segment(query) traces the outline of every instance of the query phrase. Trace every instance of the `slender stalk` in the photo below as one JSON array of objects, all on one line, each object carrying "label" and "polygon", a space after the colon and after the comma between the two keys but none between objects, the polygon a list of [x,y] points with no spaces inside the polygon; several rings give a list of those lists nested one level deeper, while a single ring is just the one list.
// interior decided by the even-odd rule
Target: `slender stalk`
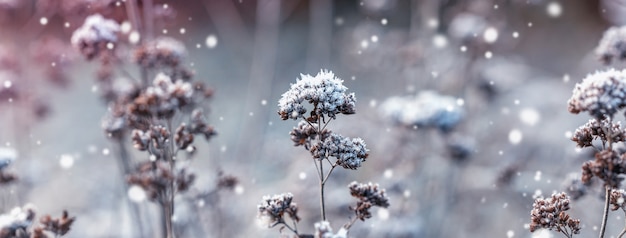
[{"label": "slender stalk", "polygon": [[610,194],[610,190],[611,190],[609,186],[605,185],[605,203],[603,216],[600,233],[599,238],[604,238],[605,231],[606,229],[606,225],[608,217],[609,207]]},{"label": "slender stalk", "polygon": [[322,221],[326,221],[325,210],[324,189],[324,185],[325,185],[323,177],[324,177],[323,168],[323,161],[319,159],[320,177],[321,177],[320,182],[320,199],[321,213]]},{"label": "slender stalk", "polygon": [[[122,173],[123,171],[122,179],[124,186],[126,192],[130,186],[125,182],[124,176],[130,174],[132,169],[131,160],[127,148],[124,144],[124,142],[122,138],[115,140],[118,144],[119,154],[118,159],[119,157],[119,162],[122,167]],[[139,206],[135,203],[126,198],[124,199],[131,210],[131,215],[133,219],[136,223],[138,232],[140,237],[142,237],[145,235],[141,217],[141,212]]]}]

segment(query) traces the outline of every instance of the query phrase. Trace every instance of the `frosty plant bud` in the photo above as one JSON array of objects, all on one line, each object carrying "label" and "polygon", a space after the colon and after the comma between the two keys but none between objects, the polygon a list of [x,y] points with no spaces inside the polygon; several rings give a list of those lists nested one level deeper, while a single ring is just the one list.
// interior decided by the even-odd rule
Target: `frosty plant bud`
[{"label": "frosty plant bud", "polygon": [[568,110],[572,113],[589,112],[592,117],[600,120],[606,117],[613,117],[616,112],[626,106],[626,70],[619,71],[614,69],[604,71],[599,71],[584,78],[581,83],[577,83],[573,91],[572,97],[568,100]]},{"label": "frosty plant bud", "polygon": [[89,60],[90,60],[99,55],[101,51],[111,47],[106,44],[115,44],[117,41],[117,35],[120,30],[119,24],[113,20],[106,19],[99,14],[95,14],[86,18],[85,22],[80,28],[76,29],[72,35],[71,40],[72,45],[76,48]]},{"label": "frosty plant bud", "polygon": [[355,114],[355,100],[354,93],[346,94],[347,88],[342,84],[343,80],[339,79],[330,71],[321,70],[316,76],[306,75],[302,74],[300,79],[294,84],[292,84],[290,89],[282,95],[278,105],[280,110],[278,112],[282,120],[292,119],[296,120],[305,118],[305,113],[308,111],[302,103],[306,101],[315,107],[311,112],[311,118],[327,116],[334,119],[337,114]]}]

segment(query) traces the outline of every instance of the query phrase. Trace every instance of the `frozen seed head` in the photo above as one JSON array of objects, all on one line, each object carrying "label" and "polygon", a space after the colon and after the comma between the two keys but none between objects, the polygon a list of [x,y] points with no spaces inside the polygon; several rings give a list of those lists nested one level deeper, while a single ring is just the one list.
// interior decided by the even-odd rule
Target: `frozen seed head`
[{"label": "frozen seed head", "polygon": [[596,55],[600,58],[600,60],[606,64],[611,64],[614,59],[622,61],[626,58],[626,26],[622,26],[620,27],[612,27],[605,31],[602,38],[599,43],[595,50]]},{"label": "frozen seed head", "polygon": [[571,218],[565,211],[569,210],[570,198],[564,193],[557,193],[559,194],[554,194],[549,198],[544,199],[540,198],[535,200],[531,214],[531,221],[529,229],[532,233],[538,229],[543,228],[560,232],[566,232],[570,234],[579,234],[581,229],[580,224],[580,220]]},{"label": "frozen seed head", "polygon": [[357,217],[358,218],[363,221],[366,219],[371,218],[371,214],[369,210],[372,206],[376,206],[386,208],[390,205],[384,189],[379,188],[378,184],[372,184],[371,182],[367,184],[358,183],[355,181],[348,186],[352,196],[358,199],[357,203],[355,207],[350,207],[350,209],[354,211]]},{"label": "frozen seed head", "polygon": [[159,37],[151,41],[145,43],[136,49],[133,55],[133,61],[144,67],[151,68],[156,68],[165,66],[170,67],[177,67],[187,55],[187,50],[183,43],[171,37]]},{"label": "frozen seed head", "polygon": [[347,89],[342,83],[344,81],[336,77],[331,71],[321,70],[316,76],[306,75],[302,74],[295,84],[292,84],[290,89],[284,93],[278,103],[279,109],[278,113],[283,120],[292,119],[296,120],[301,118],[305,120],[305,114],[307,110],[303,104],[305,101],[313,105],[314,109],[311,112],[311,116],[320,117],[325,115],[334,119],[337,114],[355,114],[355,100],[354,93],[346,94]]},{"label": "frozen seed head", "polygon": [[613,189],[610,194],[609,201],[609,202],[611,206],[611,210],[616,211],[614,210],[621,209],[626,211],[626,207],[624,203],[624,202],[626,198],[626,191],[622,189]]},{"label": "frozen seed head", "polygon": [[314,238],[347,238],[347,235],[348,231],[343,226],[337,233],[333,233],[333,230],[328,221],[322,221],[314,224],[315,228],[315,231]]},{"label": "frozen seed head", "polygon": [[590,115],[597,119],[602,119],[606,117],[612,117],[620,109],[626,106],[626,70],[618,71],[614,69],[604,71],[600,71],[585,77],[581,83],[577,83],[573,91],[572,97],[568,100],[568,110],[572,113],[577,114],[585,111],[590,113]]},{"label": "frozen seed head", "polygon": [[[315,123],[310,123],[302,119],[298,124],[290,133],[291,139],[294,143],[294,146],[301,146],[301,145],[305,147],[305,149],[310,150],[312,141],[316,139],[318,135],[316,126],[319,126]],[[331,132],[325,128],[320,136],[322,140],[329,137]]]},{"label": "frozen seed head", "polygon": [[360,167],[363,162],[365,162],[368,155],[368,150],[364,141],[360,138],[356,138],[352,139],[338,134],[333,133],[322,141],[315,145],[311,150],[313,157],[321,160],[322,159],[330,157],[334,157],[338,160],[336,163],[346,169],[351,169],[355,170]]},{"label": "frozen seed head", "polygon": [[0,215],[0,235],[3,237],[16,237],[16,233],[24,232],[33,224],[35,216],[35,210],[34,206],[30,205],[26,205],[23,207],[16,207],[7,213]]},{"label": "frozen seed head", "polygon": [[[577,146],[581,148],[593,146],[593,139],[599,139],[604,142],[611,140],[611,142],[621,142],[626,141],[626,130],[622,129],[620,121],[616,122],[612,122],[606,118],[601,120],[595,119],[591,119],[585,124],[577,129],[571,139],[573,141],[577,143]],[[610,139],[604,130],[610,130],[611,139]]]},{"label": "frozen seed head", "polygon": [[117,42],[117,35],[120,30],[120,26],[115,20],[106,19],[99,14],[95,14],[86,18],[86,19],[83,25],[74,31],[71,38],[72,45],[77,49],[88,59],[92,59],[98,55],[101,50],[109,43],[113,44]]},{"label": "frozen seed head", "polygon": [[181,109],[185,106],[191,104],[194,91],[193,85],[182,80],[173,81],[170,77],[160,72],[153,81],[153,85],[149,87],[143,92],[128,106],[130,113],[140,117],[148,117],[171,118],[177,109]]},{"label": "frozen seed head", "polygon": [[299,217],[297,215],[298,208],[296,203],[292,203],[293,197],[292,193],[285,193],[271,196],[264,196],[261,202],[258,206],[258,213],[257,217],[261,220],[267,222],[267,227],[269,228],[274,226],[278,224],[284,223],[284,215],[287,214],[291,219],[295,221],[299,221]]},{"label": "frozen seed head", "polygon": [[584,184],[589,184],[594,176],[598,178],[604,182],[604,185],[614,188],[620,187],[621,182],[626,171],[626,154],[619,155],[616,151],[608,150],[604,150],[595,154],[595,159],[583,163],[582,168],[582,175],[581,179]]},{"label": "frozen seed head", "polygon": [[464,113],[463,109],[456,103],[456,98],[442,95],[432,91],[423,91],[415,96],[391,97],[386,100],[381,104],[380,109],[382,116],[389,119],[393,122],[404,126],[411,127],[415,126],[420,127],[434,127],[444,132],[448,132],[454,128],[460,121],[463,117]]}]

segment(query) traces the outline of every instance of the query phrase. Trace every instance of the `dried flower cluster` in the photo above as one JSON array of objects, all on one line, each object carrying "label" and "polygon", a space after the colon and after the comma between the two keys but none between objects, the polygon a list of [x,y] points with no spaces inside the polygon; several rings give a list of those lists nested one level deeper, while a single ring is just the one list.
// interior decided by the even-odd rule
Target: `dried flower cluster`
[{"label": "dried flower cluster", "polygon": [[611,210],[616,211],[614,210],[622,209],[626,209],[626,204],[624,204],[624,202],[626,198],[626,191],[622,189],[613,189],[610,194],[609,201],[609,202],[611,206]]},{"label": "dried flower cluster", "polygon": [[358,199],[356,206],[351,208],[355,213],[358,219],[363,221],[366,219],[371,218],[371,214],[369,210],[372,206],[376,206],[386,208],[390,205],[384,189],[379,188],[378,184],[372,184],[371,182],[367,184],[358,183],[354,181],[348,186],[352,196]]},{"label": "dried flower cluster", "polygon": [[361,165],[366,159],[368,155],[366,145],[361,138],[356,138],[352,139],[338,134],[333,133],[316,144],[310,150],[314,158],[322,160],[326,158],[333,157],[337,158],[336,164],[341,166],[346,169],[350,169],[354,170],[360,167]]},{"label": "dried flower cluster", "polygon": [[582,177],[581,179],[583,183],[588,184],[594,176],[605,182],[605,185],[614,188],[618,188],[620,185],[622,180],[624,179],[622,175],[626,173],[626,154],[619,155],[616,151],[610,150],[604,150],[595,154],[595,160],[585,162],[582,167]]},{"label": "dried flower cluster", "polygon": [[289,215],[289,218],[297,222],[301,219],[297,215],[298,209],[296,202],[292,202],[294,196],[290,193],[284,193],[271,196],[264,196],[262,202],[258,206],[258,218],[263,221],[267,222],[268,227],[273,227],[279,224],[284,224],[285,220],[285,214]]},{"label": "dried flower cluster", "polygon": [[180,64],[187,53],[184,44],[177,40],[169,37],[160,37],[143,44],[136,49],[133,56],[133,61],[141,66],[149,69],[165,67],[176,67]]},{"label": "dried flower cluster", "polygon": [[86,18],[84,24],[79,28],[75,30],[71,38],[72,45],[77,49],[89,60],[93,59],[98,56],[101,52],[112,48],[113,45],[106,46],[109,44],[114,44],[118,41],[117,36],[120,30],[120,25],[116,22],[114,20],[106,19],[100,14],[95,14]]},{"label": "dried flower cluster", "polygon": [[610,68],[610,70],[598,72],[586,76],[581,83],[577,83],[573,91],[572,97],[568,100],[568,110],[572,113],[577,114],[584,111],[589,112],[591,116],[599,120],[603,119],[607,117],[612,118],[617,111],[626,105],[626,70],[618,71]]},{"label": "dried flower cluster", "polygon": [[540,228],[543,228],[565,233],[569,236],[580,233],[580,220],[571,218],[566,212],[570,209],[569,202],[570,204],[570,198],[564,193],[560,193],[554,194],[549,198],[543,199],[536,199],[533,205],[533,208],[531,212],[531,216],[530,231],[533,232]]},{"label": "dried flower cluster", "polygon": [[354,93],[346,94],[347,89],[342,83],[344,81],[336,77],[332,72],[323,70],[315,76],[307,75],[302,74],[300,79],[294,84],[292,84],[290,89],[284,93],[279,101],[279,114],[282,120],[292,119],[296,120],[301,119],[305,119],[307,110],[302,103],[305,101],[315,106],[311,112],[311,116],[316,117],[320,117],[327,116],[335,120],[337,114],[355,114],[355,100]]},{"label": "dried flower cluster", "polygon": [[[599,121],[598,119],[591,119],[585,124],[577,129],[571,139],[578,144],[576,145],[581,148],[593,146],[592,142],[595,139],[599,139],[604,142],[610,141],[613,143],[626,141],[626,130],[622,129],[621,122],[612,122],[606,118]],[[610,137],[605,132],[608,128]]]},{"label": "dried flower cluster", "polygon": [[[45,215],[44,217],[40,218],[41,225],[33,229],[33,238],[46,238],[57,237],[62,236],[68,233],[72,225],[75,220],[75,217],[69,217],[68,212],[64,210],[60,218],[53,218],[49,215]],[[53,236],[49,236],[45,234],[45,230],[55,235]]]},{"label": "dried flower cluster", "polygon": [[431,127],[436,128],[446,133],[455,127],[463,117],[464,111],[459,107],[455,98],[441,95],[432,91],[423,91],[415,96],[395,97],[391,97],[384,101],[380,107],[382,115],[395,123],[409,127]]},{"label": "dried flower cluster", "polygon": [[62,216],[59,218],[53,218],[49,215],[45,215],[39,219],[40,224],[35,226],[34,223],[36,215],[35,209],[33,205],[28,204],[21,208],[17,207],[11,210],[10,213],[0,215],[0,238],[49,238],[62,236],[68,233],[76,217],[69,217],[68,212],[64,210]]},{"label": "dried flower cluster", "polygon": [[0,238],[19,237],[24,237],[27,233],[29,228],[32,224],[34,220],[36,215],[35,210],[33,206],[29,204],[24,206],[23,208],[19,207],[12,209],[9,213],[0,215]]},{"label": "dried flower cluster", "polygon": [[611,64],[613,60],[617,60],[622,61],[626,58],[626,29],[625,25],[620,27],[612,27],[605,31],[602,38],[599,43],[595,50],[595,52],[605,64]]},{"label": "dried flower cluster", "polygon": [[[259,218],[268,223],[269,228],[281,223],[298,237],[335,238],[346,238],[351,225],[357,220],[355,219],[340,229],[337,233],[333,233],[330,223],[326,219],[324,187],[330,176],[336,167],[340,166],[346,169],[357,170],[368,157],[368,150],[364,141],[360,138],[350,138],[332,132],[327,126],[339,114],[354,114],[356,101],[354,93],[346,94],[347,89],[343,84],[343,80],[338,78],[330,71],[322,70],[316,76],[304,75],[283,94],[278,104],[278,113],[282,120],[294,119],[301,121],[290,131],[290,136],[295,146],[302,146],[311,153],[315,163],[320,187],[321,222],[315,224],[315,235],[299,234],[295,224],[300,220],[296,215],[297,207],[291,205],[292,195],[288,193],[264,198],[264,202],[259,207]],[[368,209],[372,206],[390,206],[383,190],[379,190],[377,185],[356,185],[351,185],[351,194],[359,199],[357,207],[353,209],[359,218],[363,220],[371,216]],[[286,211],[293,220],[293,227],[284,223],[283,215]],[[303,102],[307,102],[313,107],[309,112]],[[331,166],[329,170],[324,170],[324,164]],[[337,158],[334,162],[329,159],[332,157]]]},{"label": "dried flower cluster", "polygon": [[137,172],[129,175],[127,179],[129,184],[134,184],[139,186],[145,190],[150,201],[161,201],[165,198],[168,186],[173,183],[176,185],[175,190],[179,192],[183,192],[187,190],[195,180],[195,174],[188,174],[185,169],[181,169],[175,173],[166,162],[162,161],[151,162],[149,161],[140,164],[137,169]]}]

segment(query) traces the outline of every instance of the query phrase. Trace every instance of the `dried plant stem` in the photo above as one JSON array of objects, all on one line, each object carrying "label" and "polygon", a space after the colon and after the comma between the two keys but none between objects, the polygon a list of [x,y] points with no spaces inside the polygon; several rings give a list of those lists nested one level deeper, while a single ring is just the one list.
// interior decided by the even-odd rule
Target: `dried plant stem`
[{"label": "dried plant stem", "polygon": [[165,237],[168,238],[174,238],[173,228],[172,223],[172,207],[169,201],[164,201],[161,205],[162,209],[163,221],[165,228]]},{"label": "dried plant stem", "polygon": [[[125,192],[128,190],[129,186],[124,177],[132,172],[131,159],[122,138],[116,140],[118,144],[119,155],[117,158],[119,159],[119,163],[122,167],[122,172],[123,172],[122,176],[123,188],[125,188]],[[141,217],[141,213],[138,204],[134,203],[127,198],[124,199],[131,210],[131,215],[132,219],[136,221],[137,228],[139,236],[142,237],[145,235]]]},{"label": "dried plant stem", "polygon": [[133,29],[137,30],[135,31],[141,32],[140,29],[141,29],[140,20],[138,12],[136,0],[127,0],[126,3],[126,12],[129,19],[132,25]]},{"label": "dried plant stem", "polygon": [[[172,221],[172,217],[174,213],[174,205],[175,185],[174,187],[175,180],[173,180],[168,184],[168,188],[166,189],[163,208],[165,212],[165,218],[164,216],[165,221],[166,235],[167,238],[174,238],[174,235]],[[168,161],[170,171],[174,171],[175,166],[175,162],[174,158],[175,154],[175,149],[173,134],[172,132],[169,139],[170,142],[167,149],[167,154],[166,158]],[[168,131],[172,131],[172,120],[168,118],[167,125]]]},{"label": "dried plant stem", "polygon": [[321,215],[322,221],[326,221],[325,210],[324,189],[325,182],[323,178],[324,178],[323,165],[323,161],[321,160],[319,160],[319,164],[320,180],[320,197]]},{"label": "dried plant stem", "polygon": [[605,185],[605,200],[603,217],[601,225],[601,228],[599,238],[604,238],[605,231],[606,229],[606,225],[608,217],[609,208],[610,194],[610,190],[611,190],[609,186]]}]

